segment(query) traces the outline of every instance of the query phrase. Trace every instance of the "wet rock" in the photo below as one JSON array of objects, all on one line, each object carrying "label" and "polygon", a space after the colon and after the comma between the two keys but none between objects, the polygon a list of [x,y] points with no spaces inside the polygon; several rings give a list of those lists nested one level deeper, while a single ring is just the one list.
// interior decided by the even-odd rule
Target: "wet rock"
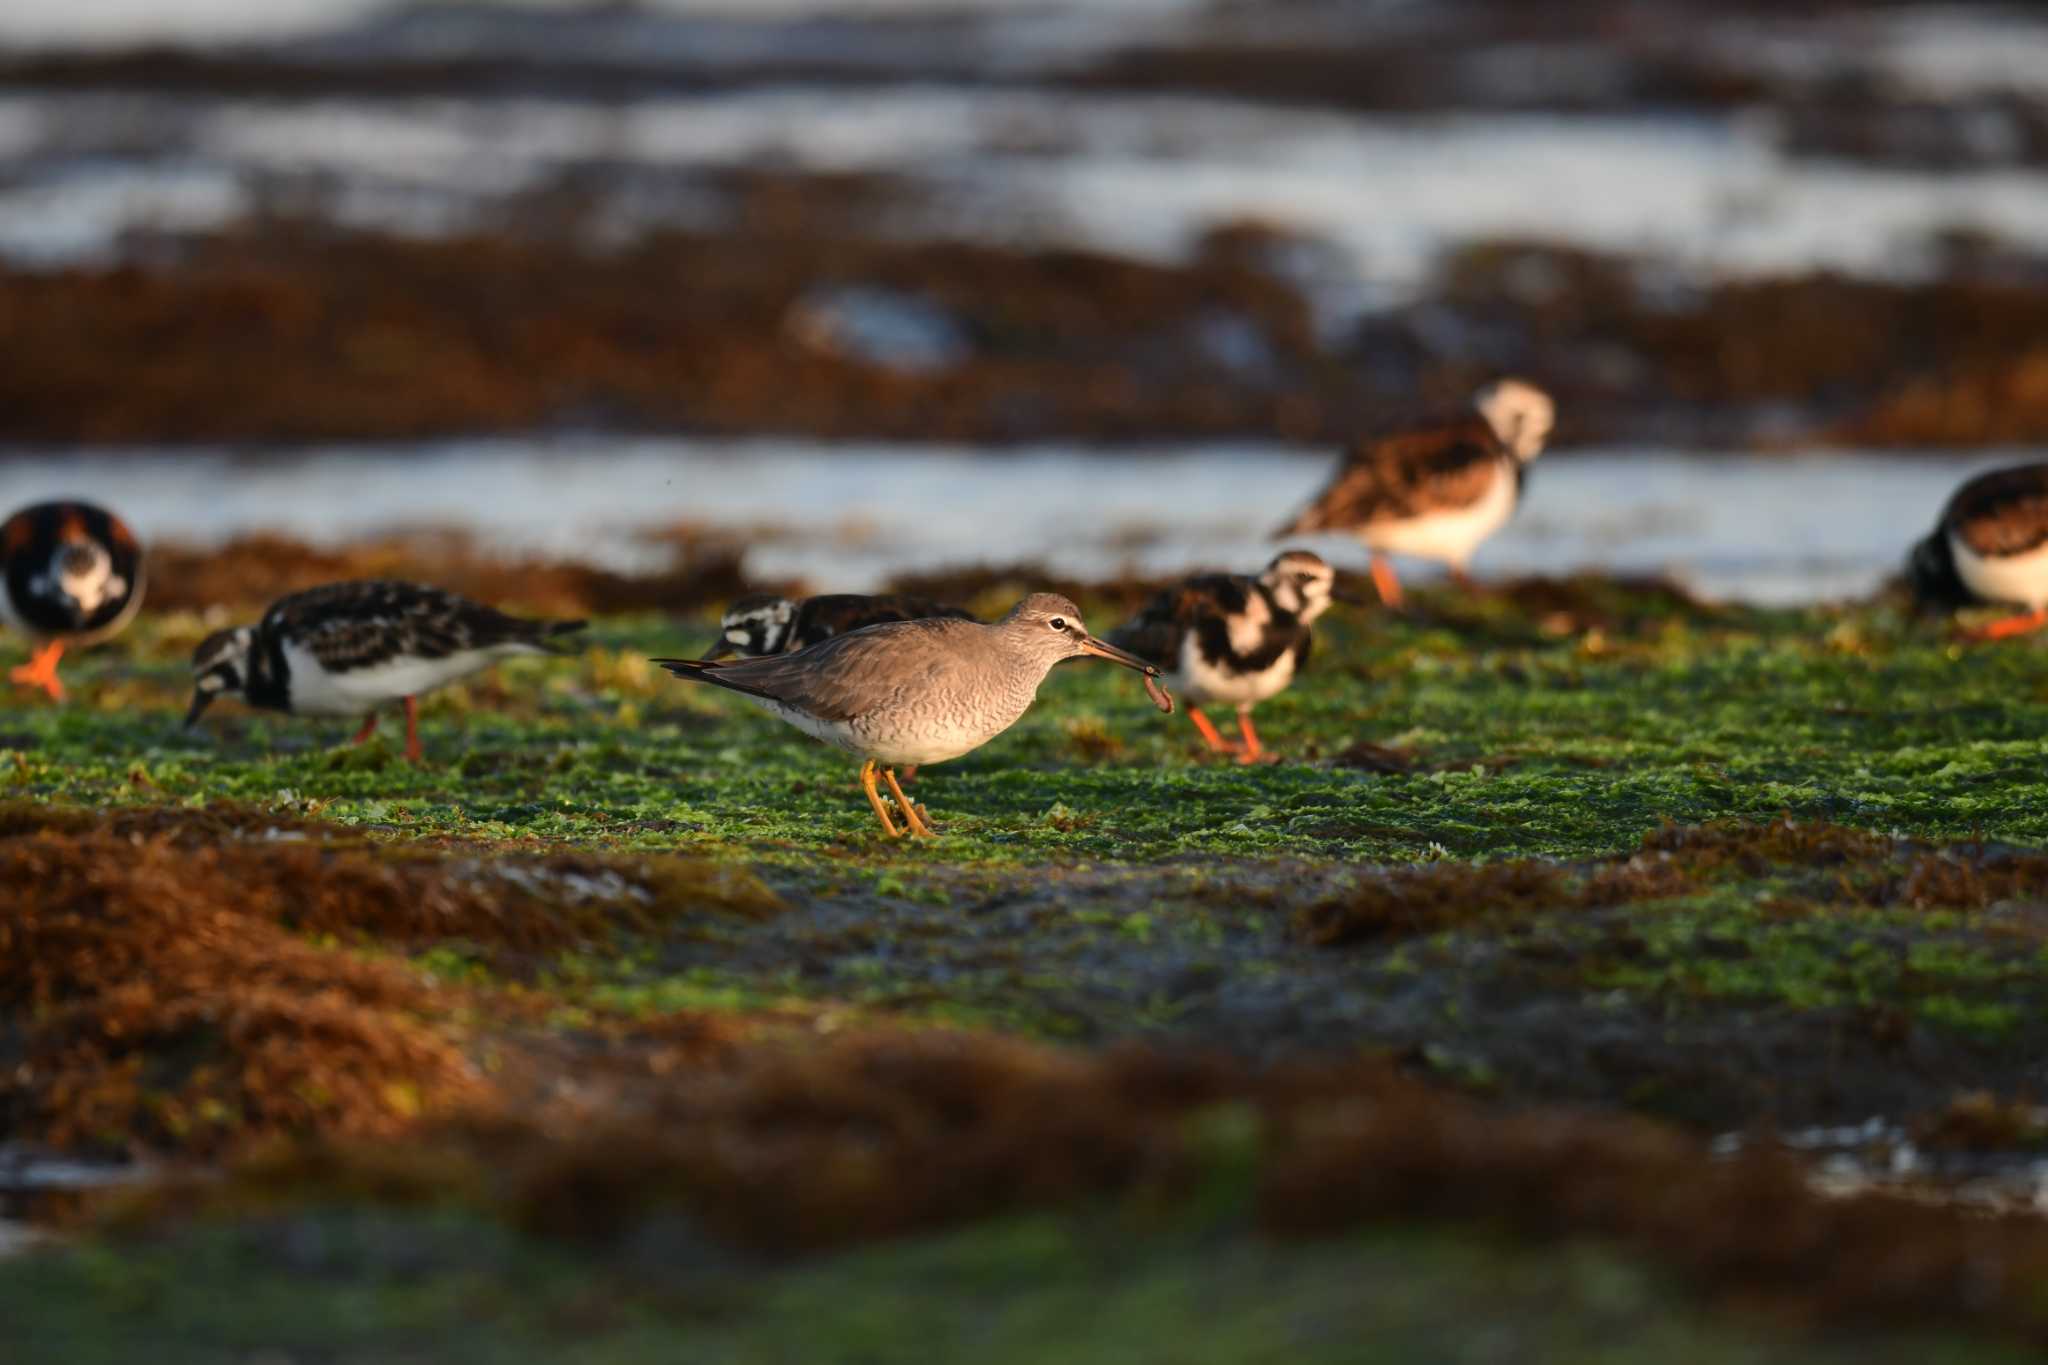
[{"label": "wet rock", "polygon": [[788,334],[806,346],[843,359],[909,374],[928,374],[957,367],[969,358],[972,350],[961,324],[943,309],[911,294],[875,286],[846,286],[815,291],[800,298],[790,309],[784,324]]}]

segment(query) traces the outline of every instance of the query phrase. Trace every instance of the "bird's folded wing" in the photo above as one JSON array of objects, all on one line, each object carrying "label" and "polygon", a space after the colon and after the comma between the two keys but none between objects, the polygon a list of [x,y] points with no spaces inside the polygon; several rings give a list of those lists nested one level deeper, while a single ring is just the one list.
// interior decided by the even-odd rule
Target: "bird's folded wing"
[{"label": "bird's folded wing", "polygon": [[1109,635],[1109,642],[1163,668],[1172,668],[1178,660],[1187,634],[1203,620],[1225,616],[1244,609],[1249,588],[1245,581],[1225,575],[1209,575],[1187,579],[1153,596],[1130,620]]},{"label": "bird's folded wing", "polygon": [[1999,471],[1973,479],[1956,492],[1945,515],[1946,524],[1974,552],[1987,555],[2010,555],[2024,553],[2048,542],[2048,462]]},{"label": "bird's folded wing", "polygon": [[1326,486],[1283,533],[1361,528],[1379,522],[1401,521],[1463,509],[1481,500],[1504,471],[1504,452],[1489,428],[1476,421],[1381,437],[1356,446]]},{"label": "bird's folded wing", "polygon": [[937,678],[959,667],[959,662],[945,646],[956,643],[945,638],[958,630],[978,631],[983,628],[957,620],[920,620],[885,623],[831,638],[792,653],[716,662],[656,660],[678,675],[787,705],[827,722],[841,722],[874,709],[878,703],[906,688],[928,689]]},{"label": "bird's folded wing", "polygon": [[266,616],[265,627],[309,649],[324,667],[337,671],[372,666],[397,657],[444,658],[457,653],[526,639],[530,632],[526,623],[452,593],[413,584],[388,581],[366,581],[330,585],[301,593],[277,603]]}]

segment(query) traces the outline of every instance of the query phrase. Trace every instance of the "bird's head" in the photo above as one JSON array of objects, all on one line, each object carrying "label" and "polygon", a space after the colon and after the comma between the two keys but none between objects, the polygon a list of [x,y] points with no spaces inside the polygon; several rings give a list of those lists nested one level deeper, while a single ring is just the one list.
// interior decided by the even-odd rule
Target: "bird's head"
[{"label": "bird's head", "polygon": [[1160,671],[1147,661],[1094,637],[1088,631],[1075,604],[1067,597],[1051,593],[1035,593],[1020,601],[998,626],[1024,654],[1040,661],[1048,668],[1066,659],[1087,656],[1103,658],[1153,677]]},{"label": "bird's head", "polygon": [[124,598],[130,587],[125,577],[118,572],[108,548],[82,533],[60,540],[45,571],[34,580],[34,587],[71,617],[73,626],[83,628],[108,604]]},{"label": "bird's head", "polygon": [[1555,423],[1555,405],[1549,394],[1520,379],[1506,378],[1486,385],[1474,395],[1474,406],[1502,443],[1521,461],[1529,461],[1541,453]]},{"label": "bird's head", "polygon": [[1351,602],[1359,600],[1339,586],[1335,569],[1316,553],[1301,549],[1289,549],[1277,555],[1260,575],[1260,580],[1280,607],[1294,615],[1304,625],[1311,624],[1335,602]]},{"label": "bird's head", "polygon": [[704,658],[719,659],[736,653],[742,657],[756,657],[782,652],[786,646],[796,612],[796,603],[787,597],[771,595],[756,595],[739,599],[730,604],[721,619],[720,637]]},{"label": "bird's head", "polygon": [[188,726],[195,724],[210,704],[222,694],[246,695],[255,634],[251,627],[242,627],[215,632],[205,638],[195,650],[192,661],[194,694],[184,722]]}]

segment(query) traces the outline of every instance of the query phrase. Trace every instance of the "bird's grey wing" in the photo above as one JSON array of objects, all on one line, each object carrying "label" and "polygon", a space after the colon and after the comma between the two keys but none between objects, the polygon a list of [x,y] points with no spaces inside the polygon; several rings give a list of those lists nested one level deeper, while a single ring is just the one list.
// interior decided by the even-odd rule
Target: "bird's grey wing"
[{"label": "bird's grey wing", "polygon": [[1404,520],[1463,508],[1483,499],[1507,456],[1489,427],[1477,420],[1385,436],[1359,444],[1348,456],[1325,487],[1281,534],[1358,528],[1381,522]]},{"label": "bird's grey wing", "polygon": [[677,674],[794,707],[828,722],[842,722],[872,709],[881,700],[954,664],[947,646],[958,642],[947,639],[957,630],[980,631],[973,623],[950,620],[918,620],[884,623],[827,639],[795,652],[710,663],[658,660]]}]

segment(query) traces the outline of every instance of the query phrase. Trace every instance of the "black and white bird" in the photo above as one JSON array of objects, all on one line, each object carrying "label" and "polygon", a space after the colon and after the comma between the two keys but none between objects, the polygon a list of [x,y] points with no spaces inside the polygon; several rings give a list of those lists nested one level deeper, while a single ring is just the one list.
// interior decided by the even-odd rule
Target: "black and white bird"
[{"label": "black and white bird", "polygon": [[145,569],[141,545],[125,523],[100,507],[82,501],[53,501],[22,508],[0,525],[0,621],[34,641],[30,661],[10,671],[11,682],[41,689],[55,701],[65,696],[56,668],[65,650],[100,642],[126,627],[143,601]]},{"label": "black and white bird", "polygon": [[[1221,574],[1190,577],[1153,596],[1132,619],[1109,635],[1109,642],[1160,668],[1187,703],[1187,714],[1211,749],[1250,765],[1267,757],[1251,720],[1252,707],[1287,688],[1311,655],[1311,625],[1341,596],[1332,567],[1314,552],[1296,549],[1281,552],[1258,576]],[[1201,710],[1205,704],[1229,704],[1236,708],[1242,743],[1224,740]]]},{"label": "black and white bird", "polygon": [[773,595],[752,595],[732,602],[721,620],[720,637],[704,658],[714,660],[733,655],[754,657],[793,652],[840,634],[878,624],[915,619],[957,619],[977,622],[977,617],[960,608],[921,597],[898,594],[871,595],[833,594],[797,599]]},{"label": "black and white bird", "polygon": [[1329,530],[1351,533],[1372,551],[1372,575],[1382,601],[1392,608],[1401,605],[1400,584],[1385,555],[1404,554],[1442,562],[1463,583],[1475,548],[1510,519],[1522,494],[1528,463],[1541,453],[1555,421],[1554,401],[1540,389],[1519,379],[1504,379],[1484,386],[1474,395],[1475,416],[1361,439],[1349,449],[1329,483],[1295,519],[1274,532],[1274,539]]},{"label": "black and white bird", "polygon": [[2007,603],[2025,608],[2024,613],[1995,621],[1969,633],[1977,639],[2000,639],[2048,627],[2048,461],[1990,471],[1965,481],[1950,497],[1934,530],[1911,549],[1906,573],[1916,597],[1925,605],[1954,608],[1980,603]]},{"label": "black and white bird", "polygon": [[251,706],[299,715],[365,717],[352,743],[364,743],[376,729],[378,708],[396,700],[403,705],[407,726],[407,758],[423,761],[417,725],[417,697],[512,656],[559,653],[555,641],[582,628],[585,622],[518,619],[450,592],[406,582],[371,580],[336,583],[294,594],[271,605],[258,624],[216,632],[201,643],[192,658],[195,691],[185,723],[191,726],[217,697],[235,693]]}]

